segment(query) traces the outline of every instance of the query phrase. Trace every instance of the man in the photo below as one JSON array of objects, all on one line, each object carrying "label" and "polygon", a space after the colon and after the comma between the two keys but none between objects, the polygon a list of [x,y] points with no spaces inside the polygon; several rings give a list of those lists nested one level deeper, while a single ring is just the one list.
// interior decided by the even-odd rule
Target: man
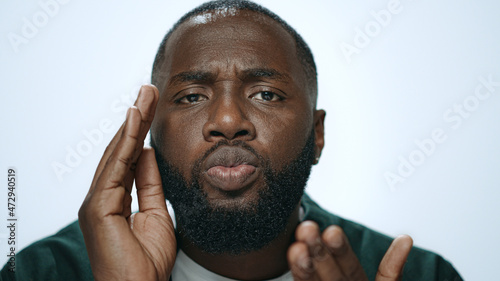
[{"label": "man", "polygon": [[[437,255],[413,247],[410,236],[397,237],[394,241],[373,231],[325,212],[303,193],[312,165],[318,163],[324,144],[324,111],[316,109],[317,88],[315,64],[309,49],[298,34],[278,17],[254,3],[243,1],[215,1],[203,5],[185,15],[166,36],[159,49],[153,68],[152,83],[141,88],[135,105],[128,110],[126,120],[106,149],[79,213],[79,220],[55,235],[32,245],[18,255],[16,269],[17,280],[169,280],[326,280],[462,280],[452,266]],[[132,215],[130,194],[135,180],[140,210]],[[176,226],[166,208],[165,197],[173,204]],[[151,129],[151,148],[143,148],[144,138]],[[5,266],[1,276],[6,279],[14,277]]]}]

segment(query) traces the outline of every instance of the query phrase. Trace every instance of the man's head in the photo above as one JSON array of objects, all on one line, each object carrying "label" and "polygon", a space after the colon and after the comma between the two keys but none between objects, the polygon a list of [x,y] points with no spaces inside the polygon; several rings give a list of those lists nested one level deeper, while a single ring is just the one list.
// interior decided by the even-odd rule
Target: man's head
[{"label": "man's head", "polygon": [[161,43],[154,62],[151,80],[153,84],[157,86],[162,91],[166,78],[162,70],[165,63],[168,63],[165,58],[166,45],[172,34],[181,24],[196,16],[199,23],[207,23],[221,17],[234,15],[239,11],[252,11],[272,19],[290,34],[295,42],[296,48],[296,54],[303,67],[307,80],[308,92],[313,95],[316,103],[317,91],[317,71],[314,59],[311,51],[307,44],[299,34],[289,25],[277,15],[264,7],[252,2],[243,0],[217,0],[205,3],[187,13],[177,21],[168,33],[164,37]]},{"label": "man's head", "polygon": [[160,48],[154,64],[152,81],[160,89],[160,98],[151,130],[152,145],[155,149],[166,196],[174,206],[179,232],[201,249],[213,253],[227,252],[236,254],[260,249],[279,235],[284,229],[292,212],[296,209],[309,175],[311,166],[320,155],[324,142],[323,127],[324,111],[315,110],[316,96],[316,74],[314,62],[307,46],[291,28],[272,13],[252,3],[240,1],[218,1],[203,5],[184,16],[167,35]]}]

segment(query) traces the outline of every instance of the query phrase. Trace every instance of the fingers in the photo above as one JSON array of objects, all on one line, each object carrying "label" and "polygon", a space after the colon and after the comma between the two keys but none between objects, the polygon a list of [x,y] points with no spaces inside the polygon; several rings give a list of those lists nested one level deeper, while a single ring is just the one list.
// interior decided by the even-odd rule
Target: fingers
[{"label": "fingers", "polygon": [[289,248],[288,257],[290,267],[295,280],[367,280],[366,275],[357,258],[350,246],[347,239],[340,227],[336,226],[329,226],[320,236],[320,230],[317,224],[311,221],[307,221],[300,224],[296,232],[296,237],[297,241]]},{"label": "fingers", "polygon": [[[132,170],[134,170],[136,165],[137,160],[142,152],[142,149],[144,145],[144,140],[149,130],[154,117],[155,112],[157,103],[159,98],[158,90],[152,85],[146,85],[142,87],[138,97],[134,104],[138,108],[141,113],[141,120],[140,129],[138,137],[138,141],[136,145],[136,149],[132,158],[133,159]],[[134,177],[132,173],[128,173],[125,179],[125,187],[128,193],[130,193],[133,185]]]},{"label": "fingers", "polygon": [[127,116],[122,134],[115,148],[108,159],[102,172],[97,181],[96,189],[109,189],[124,185],[124,179],[134,161],[133,157],[139,140],[140,125],[141,115],[139,111],[136,107],[132,107],[127,111]]},{"label": "fingers", "polygon": [[[140,136],[144,135],[143,140],[146,135],[149,129],[150,124],[153,119],[159,97],[158,90],[155,86],[151,85],[143,85],[140,90],[134,105],[141,113],[141,124],[143,128]],[[116,147],[116,145],[120,139],[122,135],[123,130],[125,122],[119,129],[109,144],[106,148],[97,168],[96,173],[96,177],[94,177],[94,181],[92,183],[92,187],[99,176],[100,176],[109,157]]]},{"label": "fingers", "polygon": [[159,93],[156,87],[152,85],[146,85],[141,88],[140,95],[136,101],[134,105],[140,110],[141,114],[141,124],[140,128],[139,137],[140,142],[138,144],[136,152],[134,155],[134,159],[137,160],[141,152],[144,145],[144,140],[149,130],[155,114],[157,104],[159,97]]},{"label": "fingers", "polygon": [[[159,97],[158,89],[152,85],[143,85],[141,88],[134,106],[138,109],[141,114],[140,129],[138,136],[139,141],[136,146],[142,148],[144,139],[149,129],[153,119]],[[125,122],[120,128],[107,147],[96,170],[96,171],[89,193],[92,192],[96,182],[104,169],[109,158],[115,149],[122,136]],[[137,159],[139,152],[135,152],[133,158]]]},{"label": "fingers", "polygon": [[[333,225],[326,228],[320,236],[320,228],[315,222],[309,221],[305,221],[298,226],[296,232],[296,241],[289,249],[287,256],[290,268],[295,280],[368,280],[366,275],[357,257],[352,249],[346,236],[340,227]],[[401,280],[403,268],[413,244],[411,237],[403,235],[396,238],[387,251],[380,264],[375,281],[394,281]]]},{"label": "fingers", "polygon": [[332,225],[327,227],[323,233],[322,237],[325,244],[326,245],[339,266],[342,270],[343,274],[351,280],[368,280],[361,265],[357,257],[352,249],[348,240],[342,229],[338,226]]},{"label": "fingers", "polygon": [[83,219],[87,218],[91,220],[94,218],[100,219],[110,215],[121,215],[125,217],[130,216],[130,205],[128,201],[129,193],[125,188],[124,183],[125,174],[129,173],[132,162],[132,156],[136,148],[137,136],[139,134],[140,114],[137,108],[131,107],[127,113],[127,117],[120,140],[116,145],[116,148],[110,156],[101,174],[97,179],[92,191],[88,194],[81,207],[79,213],[79,217]]},{"label": "fingers", "polygon": [[156,161],[154,150],[151,148],[144,148],[144,149],[137,163],[137,168],[135,172],[137,193],[138,197],[139,211],[149,213],[161,212],[163,214],[167,209],[164,197],[162,184],[160,175]]},{"label": "fingers", "polygon": [[401,235],[394,240],[387,251],[382,260],[377,273],[376,277],[376,281],[392,281],[401,280],[402,276],[403,269],[406,262],[408,256],[413,245],[413,241],[411,237],[407,235]]},{"label": "fingers", "polygon": [[[131,201],[130,192],[132,187],[134,175],[133,170],[135,167],[137,159],[142,151],[144,140],[154,116],[154,113],[159,96],[157,89],[153,86],[143,86],[139,94],[136,102],[136,106],[131,107],[127,112],[127,116],[125,122],[119,130],[107,148],[101,160],[94,177],[93,182],[79,213],[85,216],[86,213],[90,212],[100,217],[111,214],[121,215],[127,218],[130,214],[130,205]],[[117,187],[123,187],[124,192],[112,191]]]},{"label": "fingers", "polygon": [[331,253],[327,247],[323,242],[320,236],[320,230],[317,224],[311,221],[306,221],[297,229],[296,233],[296,237],[298,241],[302,241],[307,244],[310,256],[312,259],[315,271],[315,273],[320,279],[327,276],[332,278],[328,280],[338,280],[334,277],[338,276],[339,278],[343,276],[342,270],[334,259]]},{"label": "fingers", "polygon": [[312,258],[310,257],[308,247],[306,243],[302,242],[296,242],[290,246],[287,255],[289,266],[295,281],[316,280],[316,275],[314,271],[314,266],[312,262]]}]

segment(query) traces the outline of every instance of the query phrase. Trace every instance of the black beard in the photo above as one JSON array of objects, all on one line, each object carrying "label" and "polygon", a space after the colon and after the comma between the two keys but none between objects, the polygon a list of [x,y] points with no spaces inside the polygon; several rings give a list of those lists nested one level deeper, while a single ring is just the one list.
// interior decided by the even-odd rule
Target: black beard
[{"label": "black beard", "polygon": [[[272,242],[285,228],[292,213],[299,203],[304,192],[314,159],[314,150],[315,142],[314,135],[312,131],[305,145],[297,157],[280,171],[273,171],[270,162],[257,153],[254,149],[243,142],[239,141],[232,142],[222,141],[218,143],[197,161],[192,171],[192,184],[188,183],[180,173],[161,156],[160,150],[152,141],[151,145],[155,149],[156,157],[163,184],[163,189],[166,199],[170,201],[175,212],[178,234],[187,238],[197,247],[207,253],[239,255],[261,249]],[[208,155],[221,145],[229,145],[238,146],[249,151],[257,156],[263,169],[266,186],[259,189],[259,198],[256,203],[244,206],[219,207],[211,205],[199,184],[201,164]]]}]

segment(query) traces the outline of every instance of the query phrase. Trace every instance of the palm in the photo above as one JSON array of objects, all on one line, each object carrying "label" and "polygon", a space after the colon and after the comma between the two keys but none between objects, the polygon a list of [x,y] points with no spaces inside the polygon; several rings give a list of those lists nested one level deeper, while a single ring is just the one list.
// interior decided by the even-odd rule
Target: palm
[{"label": "palm", "polygon": [[168,272],[171,272],[172,266],[167,269],[167,265],[173,265],[175,260],[176,252],[176,242],[174,228],[168,213],[163,214],[157,214],[137,213],[132,216],[133,221],[133,225],[131,225],[131,231],[135,238],[136,238],[142,249],[142,256],[149,265],[153,265],[160,280],[168,279],[161,276]]}]

